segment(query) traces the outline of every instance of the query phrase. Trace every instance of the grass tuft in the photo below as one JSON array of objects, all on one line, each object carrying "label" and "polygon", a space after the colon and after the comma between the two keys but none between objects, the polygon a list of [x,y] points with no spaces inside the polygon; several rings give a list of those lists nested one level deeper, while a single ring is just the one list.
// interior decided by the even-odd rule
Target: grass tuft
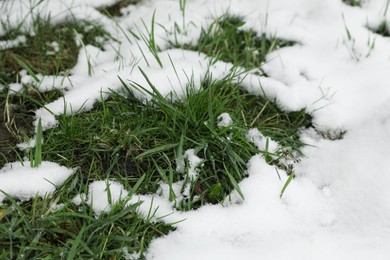
[{"label": "grass tuft", "polygon": [[[153,223],[140,217],[136,211],[138,204],[126,206],[124,202],[113,207],[111,212],[96,217],[91,214],[91,209],[88,205],[75,206],[69,199],[69,185],[75,184],[74,180],[61,188],[53,197],[36,198],[31,201],[19,203],[8,196],[9,203],[0,206],[0,258],[5,259],[51,259],[55,258],[66,259],[119,259],[124,257],[124,248],[126,252],[137,253],[142,257],[148,245],[153,238],[165,235],[173,229],[170,225],[159,222]],[[65,202],[59,204],[60,200]]]},{"label": "grass tuft", "polygon": [[360,7],[361,5],[361,0],[343,0],[344,3],[351,6],[355,6]]},{"label": "grass tuft", "polygon": [[280,48],[293,45],[293,42],[274,38],[268,38],[265,34],[258,36],[254,31],[250,30],[245,31],[240,29],[245,23],[239,18],[226,15],[215,20],[213,24],[208,28],[202,30],[199,42],[195,46],[191,45],[186,45],[181,47],[205,53],[216,60],[221,60],[227,62],[231,62],[235,65],[250,69],[258,68],[259,69],[267,54]]},{"label": "grass tuft", "polygon": [[[18,156],[15,146],[16,142],[21,142],[33,133],[32,123],[34,115],[33,111],[41,107],[46,103],[53,101],[62,95],[62,91],[56,89],[42,93],[37,90],[35,84],[39,84],[39,79],[37,74],[48,75],[55,75],[68,74],[70,69],[76,64],[80,47],[76,42],[74,32],[80,34],[84,44],[91,44],[102,49],[104,42],[111,36],[99,25],[95,25],[88,21],[82,21],[75,23],[62,24],[55,26],[51,25],[50,18],[47,20],[37,17],[31,32],[26,33],[21,30],[21,26],[15,29],[8,30],[6,34],[0,38],[3,41],[15,39],[22,36],[26,39],[25,43],[6,49],[0,49],[0,85],[4,88],[0,93],[0,110],[2,118],[0,121],[5,125],[0,130],[0,144],[2,144],[0,150],[0,168],[7,162],[16,160]],[[22,90],[16,93],[10,89],[9,84],[19,82],[19,72],[24,69],[35,81],[35,83],[29,84],[23,84]],[[8,28],[4,23],[3,28]]]},{"label": "grass tuft", "polygon": [[379,26],[379,27],[373,30],[372,31],[377,34],[381,35],[385,37],[390,37],[390,32],[389,27],[386,21],[383,21]]},{"label": "grass tuft", "polygon": [[[250,157],[259,152],[245,137],[249,128],[256,127],[273,139],[297,151],[301,145],[298,134],[299,129],[310,124],[310,119],[305,112],[283,113],[270,100],[243,92],[239,85],[232,83],[232,78],[228,77],[221,81],[204,80],[199,92],[189,86],[185,99],[172,103],[154,89],[153,99],[149,101],[141,101],[135,98],[129,85],[125,94],[111,93],[111,98],[96,105],[92,111],[78,115],[62,116],[58,118],[60,123],[57,128],[49,130],[45,133],[45,148],[43,155],[45,159],[69,166],[78,165],[85,174],[93,167],[93,178],[99,179],[111,176],[133,185],[145,174],[144,180],[137,190],[141,193],[157,192],[161,181],[171,186],[175,182],[185,179],[186,174],[181,174],[176,171],[178,158],[188,149],[196,149],[198,157],[203,158],[203,164],[198,169],[200,173],[197,179],[191,182],[191,194],[184,204],[178,205],[181,210],[195,208],[204,204],[221,202],[233,189],[237,189],[237,183],[245,177],[246,164]],[[235,122],[232,126],[226,128],[216,127],[217,117],[224,112],[229,113]],[[252,122],[251,127],[244,122]],[[257,115],[261,109],[262,115]]]},{"label": "grass tuft", "polygon": [[[26,35],[26,43],[9,49],[0,50],[0,83],[6,84],[18,82],[18,74],[20,70],[25,69],[37,80],[35,75],[39,73],[43,75],[59,75],[60,72],[66,72],[76,64],[80,47],[77,43],[74,37],[74,30],[82,35],[84,45],[90,44],[103,49],[103,42],[109,38],[109,34],[100,26],[87,21],[83,21],[72,23],[62,24],[55,26],[51,25],[50,20],[45,20],[38,17],[35,21],[33,31]],[[24,34],[20,29],[15,29],[8,32],[1,40],[8,40]]]}]

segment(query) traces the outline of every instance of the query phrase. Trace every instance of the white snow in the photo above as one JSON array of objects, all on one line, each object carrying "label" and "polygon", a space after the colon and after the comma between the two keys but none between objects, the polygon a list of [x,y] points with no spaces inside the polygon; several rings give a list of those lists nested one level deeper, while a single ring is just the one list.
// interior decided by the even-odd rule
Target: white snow
[{"label": "white snow", "polygon": [[217,119],[220,121],[216,124],[220,127],[227,127],[233,124],[233,120],[232,119],[228,113],[222,113],[222,114],[217,117]]},{"label": "white snow", "polygon": [[197,156],[195,149],[189,149],[185,151],[184,155],[179,156],[176,160],[176,172],[179,174],[186,174],[183,176],[184,180],[180,180],[174,183],[170,186],[165,183],[160,183],[160,192],[162,196],[169,199],[170,192],[173,192],[175,195],[174,203],[172,203],[173,207],[177,203],[179,203],[182,199],[190,197],[190,192],[191,184],[198,178],[199,172],[202,170],[198,167],[202,165],[203,159]]},{"label": "white snow", "polygon": [[[37,76],[41,81],[37,87],[44,92],[54,87],[64,89],[65,97],[46,105],[55,115],[87,111],[110,89],[120,91],[122,87],[118,77],[129,84],[138,84],[151,91],[143,72],[164,97],[173,91],[175,98],[182,98],[189,83],[196,90],[207,73],[216,79],[226,76],[232,70],[232,64],[221,62],[212,63],[210,58],[202,54],[179,49],[168,49],[170,40],[180,43],[196,43],[202,27],[206,28],[217,17],[227,12],[242,17],[246,22],[244,29],[250,28],[258,33],[296,41],[295,45],[277,50],[269,54],[262,68],[268,77],[259,76],[251,72],[237,79],[248,92],[258,95],[265,94],[288,112],[304,108],[311,113],[317,130],[335,132],[339,129],[347,131],[342,140],[328,141],[312,129],[305,131],[300,138],[309,145],[303,151],[305,155],[295,167],[296,176],[280,199],[280,192],[288,176],[279,169],[280,181],[274,167],[267,165],[258,154],[248,162],[248,177],[239,184],[245,196],[245,201],[233,191],[228,205],[207,205],[195,211],[177,212],[169,198],[168,186],[161,185],[161,195],[134,195],[128,203],[143,202],[138,210],[146,218],[171,222],[185,220],[176,224],[177,230],[152,242],[147,257],[153,259],[371,259],[389,259],[390,235],[389,155],[387,146],[390,142],[390,49],[389,38],[373,33],[369,28],[376,29],[381,22],[390,22],[390,11],[385,13],[387,0],[364,0],[362,7],[351,7],[338,0],[188,0],[184,17],[178,0],[148,0],[123,9],[124,16],[113,21],[99,13],[94,7],[112,4],[115,0],[83,1],[70,0],[54,1],[15,0],[0,5],[3,15],[0,20],[14,27],[24,20],[23,30],[32,33],[30,24],[35,14],[47,16],[50,12],[53,24],[74,19],[87,19],[100,24],[119,41],[105,44],[104,51],[92,46],[82,46],[77,63],[68,76]],[[53,192],[56,188],[49,182],[60,185],[73,171],[46,161],[38,169],[31,169],[26,162],[24,167],[19,163],[9,164],[0,171],[0,189],[21,200]],[[127,198],[128,193],[121,184],[109,181],[96,181],[90,185],[87,201],[94,206],[96,214],[108,211],[115,202]],[[155,41],[162,50],[158,54],[162,67],[143,41],[122,33],[127,29],[147,35],[150,31],[153,14],[155,17]],[[35,112],[45,129],[56,126],[55,117],[43,108]],[[246,136],[261,150],[265,150],[266,140],[257,129],[251,129]],[[21,83],[34,82],[28,74],[21,73]],[[269,151],[275,151],[279,145],[269,140]],[[134,89],[138,98],[143,99],[151,97]],[[186,156],[196,159],[195,166],[202,160],[193,153]],[[223,127],[232,122],[222,115]],[[16,82],[11,87],[17,91],[22,86]],[[13,42],[1,42],[1,46],[12,46]],[[177,183],[173,189],[180,190],[183,183]],[[111,202],[107,193],[107,183],[110,188]],[[31,13],[30,6],[38,3]],[[88,61],[93,67],[89,74]],[[4,34],[4,28],[0,28],[0,35]],[[81,203],[81,197],[74,202]],[[5,198],[0,193],[0,201]]]},{"label": "white snow", "polygon": [[[388,144],[390,140],[390,120],[375,120],[362,124],[359,128],[351,129],[342,140],[335,142],[323,140],[309,142],[317,147],[308,147],[303,151],[309,156],[298,166],[301,177],[311,181],[317,187],[324,189],[329,196],[331,209],[337,216],[336,226],[340,228],[354,230],[357,234],[366,235],[370,234],[385,235],[390,235],[390,221],[388,217],[390,212],[390,191],[388,187],[390,180],[389,169],[390,155],[388,151]],[[387,236],[384,240],[390,241]]]},{"label": "white snow", "polygon": [[355,228],[350,228],[339,221],[338,215],[340,212],[333,208],[333,197],[328,199],[328,194],[320,189],[310,180],[302,178],[294,181],[293,185],[289,187],[283,199],[279,199],[279,193],[283,183],[278,178],[274,168],[266,164],[261,157],[255,156],[249,163],[250,177],[241,182],[240,186],[245,195],[245,200],[238,204],[223,208],[218,205],[204,207],[199,210],[183,214],[186,220],[178,224],[178,230],[161,239],[157,239],[152,243],[148,257],[159,259],[264,259],[365,259],[370,256],[379,259],[387,259],[388,236],[377,236],[378,232],[360,232]]},{"label": "white snow", "polygon": [[196,154],[195,149],[188,149],[184,154],[177,159],[177,167],[176,171],[180,173],[184,173],[186,168],[186,160],[188,163],[188,176],[191,180],[195,180],[197,178],[198,172],[198,168],[197,170],[198,165],[200,165],[203,159],[198,157]]},{"label": "white snow", "polygon": [[279,147],[277,143],[268,137],[266,137],[256,128],[251,128],[246,135],[246,138],[250,141],[261,151],[262,151],[273,153],[277,151],[278,147]]},{"label": "white snow", "polygon": [[59,165],[55,163],[44,161],[36,168],[31,168],[29,160],[22,162],[17,162],[6,164],[0,171],[0,203],[6,198],[6,194],[14,198],[21,200],[26,200],[34,198],[37,195],[41,197],[52,194],[56,189],[59,186],[68,178],[73,174],[74,170]]},{"label": "white snow", "polygon": [[0,50],[3,51],[7,49],[8,49],[12,48],[17,47],[25,43],[26,43],[27,38],[23,35],[17,37],[13,40],[4,41],[0,41]]},{"label": "white snow", "polygon": [[83,194],[79,194],[74,197],[72,201],[76,206],[78,206],[82,204],[82,203],[86,201],[86,195],[82,193]]},{"label": "white snow", "polygon": [[[126,199],[128,195],[128,191],[124,189],[122,184],[114,181],[94,181],[89,185],[88,196],[86,203],[91,206],[92,206],[94,211],[96,215],[98,215],[105,212],[109,212],[114,204],[122,200]],[[80,198],[77,196],[75,202],[78,203]]]},{"label": "white snow", "polygon": [[152,221],[152,222],[163,221],[167,223],[175,223],[184,219],[186,217],[182,217],[180,212],[178,212],[173,208],[173,204],[169,202],[169,201],[167,196],[147,195],[135,195],[129,200],[129,204],[134,204],[140,202],[142,202],[138,209],[138,213],[146,219]]},{"label": "white snow", "polygon": [[47,51],[46,55],[54,55],[59,52],[59,44],[56,42],[50,42],[52,43],[47,43],[48,46],[51,47],[52,51]]}]

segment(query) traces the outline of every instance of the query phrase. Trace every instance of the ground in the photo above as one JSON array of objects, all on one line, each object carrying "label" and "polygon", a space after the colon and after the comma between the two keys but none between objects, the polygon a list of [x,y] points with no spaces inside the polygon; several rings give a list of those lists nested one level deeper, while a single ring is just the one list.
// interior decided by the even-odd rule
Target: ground
[{"label": "ground", "polygon": [[350,1],[332,0],[213,0],[150,0],[32,1],[18,0],[1,4],[0,49],[0,154],[0,258],[62,258],[191,259],[282,259],[386,259],[390,238],[388,175],[389,111],[389,0]]}]

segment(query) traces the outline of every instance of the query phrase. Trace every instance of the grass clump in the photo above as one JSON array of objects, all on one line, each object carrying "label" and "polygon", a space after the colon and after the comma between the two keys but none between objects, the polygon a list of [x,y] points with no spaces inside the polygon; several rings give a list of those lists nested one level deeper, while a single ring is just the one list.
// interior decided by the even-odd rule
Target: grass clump
[{"label": "grass clump", "polygon": [[287,46],[291,46],[294,42],[273,38],[269,39],[265,34],[259,36],[252,30],[245,31],[240,29],[245,23],[239,18],[226,15],[215,20],[213,24],[209,28],[202,30],[200,38],[196,46],[186,45],[185,48],[202,52],[213,58],[227,62],[232,62],[234,65],[243,67],[249,69],[260,68],[261,65],[265,60],[266,55],[279,48]]},{"label": "grass clump", "polygon": [[21,69],[31,70],[32,76],[39,73],[43,75],[59,75],[60,72],[65,72],[70,69],[76,64],[80,47],[75,38],[75,31],[82,36],[82,40],[85,45],[90,44],[102,49],[104,40],[109,38],[109,34],[100,26],[88,21],[81,21],[73,23],[62,24],[54,26],[50,23],[50,19],[46,20],[37,17],[34,24],[33,30],[26,35],[18,29],[9,30],[7,34],[0,38],[0,40],[11,40],[21,35],[25,35],[26,43],[3,50],[0,49],[0,83],[7,84],[18,81],[18,74]]},{"label": "grass clump", "polygon": [[109,213],[94,216],[92,209],[86,205],[76,206],[69,200],[76,190],[83,190],[83,186],[77,187],[78,181],[77,176],[73,180],[69,180],[52,197],[36,198],[28,202],[19,203],[8,197],[8,203],[0,206],[0,259],[7,259],[123,259],[126,253],[138,253],[141,259],[148,245],[153,238],[165,235],[173,229],[171,225],[160,222],[151,222],[151,216],[145,219],[139,216],[136,210],[138,204],[125,206],[125,201],[115,205]]},{"label": "grass clump", "polygon": [[[53,75],[68,74],[68,70],[76,64],[80,47],[75,38],[76,32],[80,35],[84,44],[91,44],[102,49],[104,41],[110,37],[108,33],[100,26],[87,21],[82,21],[54,26],[50,23],[50,19],[46,20],[38,17],[35,21],[31,32],[26,33],[21,31],[21,27],[10,30],[4,36],[0,37],[0,41],[4,41],[13,40],[19,37],[25,37],[25,42],[10,48],[0,49],[0,84],[3,88],[0,92],[0,114],[1,118],[0,123],[0,168],[7,162],[16,160],[18,156],[16,150],[15,143],[24,141],[27,136],[31,136],[33,132],[32,123],[35,110],[41,107],[46,103],[53,101],[62,95],[62,91],[54,89],[43,93],[39,92],[35,84],[39,84],[38,73],[45,75]],[[35,79],[34,83],[23,84],[22,89],[18,92],[12,91],[8,84],[19,82],[19,71],[24,70]],[[6,29],[6,24],[2,26]]]},{"label": "grass clump", "polygon": [[[129,88],[126,94],[111,93],[111,98],[96,105],[95,109],[87,113],[61,117],[59,127],[45,132],[45,148],[42,156],[48,160],[71,166],[80,165],[82,172],[93,172],[91,177],[100,179],[114,176],[124,182],[134,185],[140,177],[146,174],[145,180],[139,189],[141,193],[156,192],[163,180],[169,185],[180,180],[188,180],[188,166],[184,174],[177,173],[177,160],[187,149],[195,149],[197,156],[203,159],[197,179],[191,182],[191,192],[188,198],[177,208],[186,209],[196,208],[207,203],[216,203],[222,201],[233,189],[237,188],[237,183],[245,177],[246,164],[250,157],[259,152],[245,137],[249,128],[256,127],[275,140],[296,150],[301,146],[298,136],[298,129],[310,125],[310,118],[302,111],[291,113],[283,113],[271,102],[263,98],[251,95],[241,90],[239,85],[232,83],[232,78],[228,77],[221,81],[204,80],[201,89],[197,91],[190,87],[184,100],[172,103],[155,90],[150,101],[139,101]],[[217,127],[217,117],[224,112],[229,113],[235,122],[231,127]]]},{"label": "grass clump", "polygon": [[388,24],[386,21],[383,21],[379,26],[378,28],[372,29],[373,32],[377,34],[381,35],[385,37],[390,37],[390,32]]},{"label": "grass clump", "polygon": [[360,7],[361,5],[361,0],[343,0],[344,3],[351,6],[356,6]]}]

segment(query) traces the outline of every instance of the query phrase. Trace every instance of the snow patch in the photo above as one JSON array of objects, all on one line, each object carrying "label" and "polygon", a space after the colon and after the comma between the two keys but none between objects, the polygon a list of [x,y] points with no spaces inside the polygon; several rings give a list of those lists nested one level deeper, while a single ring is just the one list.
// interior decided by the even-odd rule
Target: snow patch
[{"label": "snow patch", "polygon": [[[128,191],[124,189],[123,185],[117,182],[109,180],[105,181],[96,181],[92,182],[89,186],[88,196],[86,204],[92,206],[94,211],[96,215],[100,215],[101,213],[105,213],[110,211],[113,205],[118,202],[126,199],[128,195]],[[76,202],[80,201],[76,198]]]},{"label": "snow patch", "polygon": [[16,199],[23,200],[28,200],[33,198],[37,195],[43,197],[52,194],[56,189],[59,186],[65,181],[74,173],[74,169],[69,169],[52,162],[43,161],[37,168],[32,168],[29,161],[17,162],[6,164],[0,171],[0,192],[0,203],[7,197],[3,192]]},{"label": "snow patch", "polygon": [[217,118],[219,121],[217,125],[217,126],[222,127],[227,127],[233,124],[233,120],[232,119],[228,113],[222,113],[222,114],[217,117]]}]

